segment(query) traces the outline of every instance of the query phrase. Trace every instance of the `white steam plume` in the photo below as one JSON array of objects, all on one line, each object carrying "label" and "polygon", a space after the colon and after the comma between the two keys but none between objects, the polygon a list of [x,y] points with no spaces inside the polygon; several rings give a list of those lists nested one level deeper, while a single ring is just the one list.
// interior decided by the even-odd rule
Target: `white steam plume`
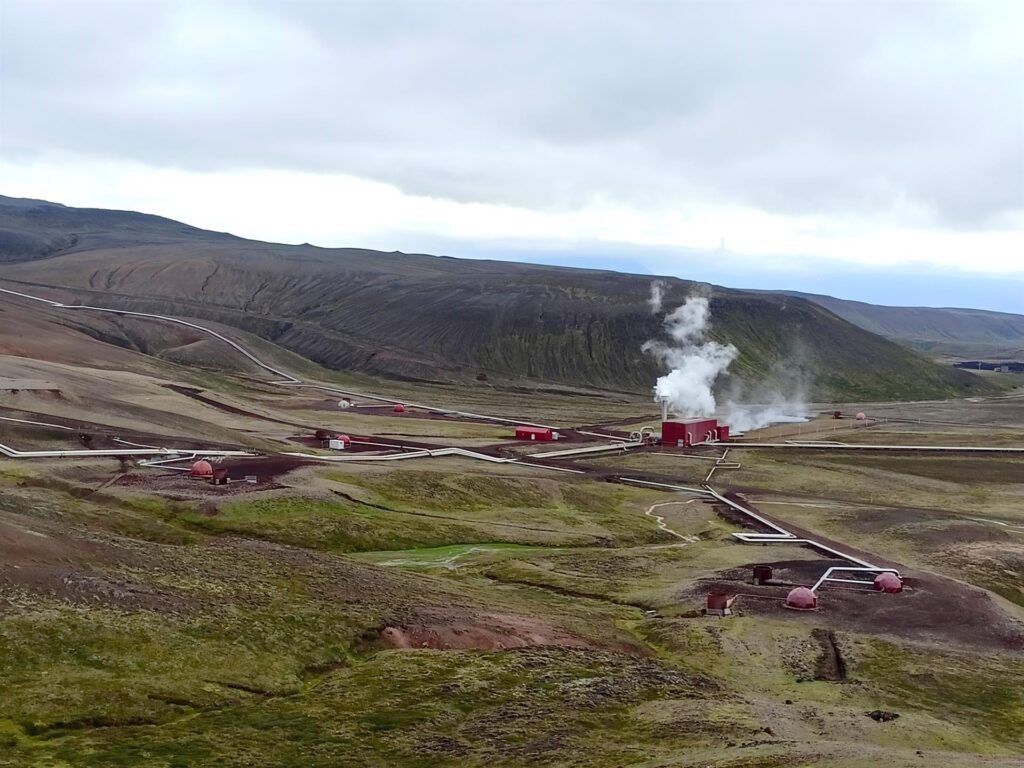
[{"label": "white steam plume", "polygon": [[656,314],[661,311],[663,298],[666,285],[664,281],[660,280],[656,280],[651,283],[648,303],[652,314]]},{"label": "white steam plume", "polygon": [[765,379],[752,389],[743,387],[737,383],[732,389],[719,409],[722,418],[734,431],[741,432],[761,428],[771,424],[805,422],[809,411],[807,403],[807,379],[800,352],[799,344],[792,344],[787,358],[776,363]]},{"label": "white steam plume", "polygon": [[[709,315],[708,298],[692,296],[665,318],[664,324],[673,342],[647,341],[642,348],[646,352],[650,352],[671,368],[669,373],[658,378],[654,388],[655,400],[666,400],[673,412],[684,417],[713,415],[717,409],[712,387],[716,380],[728,367],[739,353],[734,346],[720,344],[714,341],[705,341],[704,337]],[[656,290],[652,285],[652,300]]]},{"label": "white steam plume", "polygon": [[802,393],[787,397],[781,393],[775,393],[776,397],[772,402],[752,404],[742,404],[730,400],[720,407],[720,419],[736,432],[743,432],[761,428],[772,424],[806,422],[807,407],[802,398]]},{"label": "white steam plume", "polygon": [[[682,417],[708,417],[717,415],[736,432],[752,430],[775,423],[806,421],[805,387],[798,374],[782,366],[751,394],[754,402],[745,404],[739,401],[741,393],[737,387],[721,408],[717,405],[714,393],[715,381],[725,372],[738,355],[738,350],[731,344],[724,345],[705,338],[710,312],[709,299],[699,296],[690,296],[685,302],[664,318],[664,325],[671,339],[669,343],[653,340],[643,344],[643,350],[653,354],[672,370],[658,378],[654,388],[655,401],[667,401],[671,412]],[[658,280],[651,287],[650,305],[660,309],[663,287]]]}]

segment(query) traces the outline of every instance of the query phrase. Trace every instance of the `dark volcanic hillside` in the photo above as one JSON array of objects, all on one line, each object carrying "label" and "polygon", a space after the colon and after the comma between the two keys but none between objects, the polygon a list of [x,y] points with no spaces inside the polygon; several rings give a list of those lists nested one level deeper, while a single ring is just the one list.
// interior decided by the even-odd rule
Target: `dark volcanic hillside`
[{"label": "dark volcanic hillside", "polygon": [[[78,299],[119,307],[211,319],[251,331],[327,366],[401,377],[467,381],[483,371],[493,380],[526,378],[620,390],[647,391],[660,370],[640,349],[644,341],[658,335],[662,318],[650,315],[646,303],[651,277],[618,273],[361,250],[274,245],[204,231],[158,217],[0,198],[0,277],[26,285],[60,287]],[[713,336],[734,343],[742,353],[732,370],[751,383],[782,367],[805,374],[819,397],[879,398],[938,396],[985,390],[987,383],[969,373],[944,368],[845,321],[815,303],[798,297],[703,287],[712,293]],[[671,309],[692,291],[692,283],[670,279],[665,305]]]},{"label": "dark volcanic hillside", "polygon": [[828,296],[787,292],[791,295],[809,299],[862,328],[928,353],[951,355],[969,358],[991,356],[998,358],[1018,359],[1024,356],[1024,315],[962,308],[896,307],[875,305]]}]

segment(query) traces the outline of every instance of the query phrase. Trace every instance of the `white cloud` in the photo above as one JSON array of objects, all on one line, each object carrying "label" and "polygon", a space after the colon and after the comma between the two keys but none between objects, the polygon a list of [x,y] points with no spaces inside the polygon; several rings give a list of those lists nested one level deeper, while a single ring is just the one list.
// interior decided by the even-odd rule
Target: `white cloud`
[{"label": "white cloud", "polygon": [[462,243],[476,255],[544,249],[570,254],[576,246],[622,247],[654,272],[686,275],[673,249],[785,276],[858,267],[906,267],[992,275],[1024,275],[1024,4],[938,0],[929,3],[789,2],[520,2],[378,0],[372,3],[157,0],[135,3],[5,0],[0,11],[0,192],[78,205],[142,210],[266,240],[413,250],[421,243]]},{"label": "white cloud", "polygon": [[783,272],[820,269],[843,264],[885,266],[912,265],[985,274],[1024,274],[1024,232],[1021,227],[978,231],[901,226],[897,221],[768,213],[745,205],[693,205],[640,209],[612,201],[596,202],[571,210],[546,211],[492,203],[471,203],[407,194],[391,185],[344,175],[272,170],[197,172],[67,158],[61,163],[0,163],[0,175],[9,194],[53,200],[76,206],[121,208],[156,213],[205,228],[276,242],[310,242],[323,246],[360,246],[409,250],[409,244],[425,237],[458,240],[542,243],[551,246],[596,243],[725,252]]}]

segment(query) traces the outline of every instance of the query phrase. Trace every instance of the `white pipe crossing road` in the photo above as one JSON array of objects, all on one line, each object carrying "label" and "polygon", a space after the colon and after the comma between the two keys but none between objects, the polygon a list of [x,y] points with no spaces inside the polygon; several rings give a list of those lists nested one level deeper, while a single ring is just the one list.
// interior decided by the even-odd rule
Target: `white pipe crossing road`
[{"label": "white pipe crossing road", "polygon": [[986,446],[881,445],[877,444],[851,444],[847,443],[806,441],[806,442],[761,443],[745,442],[729,442],[730,448],[784,448],[800,450],[806,449],[827,450],[842,450],[909,451],[934,452],[1001,453],[1024,454],[1024,447]]},{"label": "white pipe crossing road", "polygon": [[287,452],[282,455],[317,461],[332,463],[363,462],[395,461],[422,458],[433,458],[455,456],[486,461],[492,463],[511,464],[575,474],[586,474],[585,470],[580,470],[563,467],[557,467],[534,463],[515,457],[497,457],[457,447],[448,447],[439,449],[427,449],[415,450],[402,453],[341,456],[329,456],[299,452]]},{"label": "white pipe crossing road", "polygon": [[895,574],[898,578],[902,578],[898,569],[871,567],[853,567],[835,566],[829,568],[818,580],[811,588],[811,592],[815,592],[826,582],[830,582],[853,583],[865,586],[873,587],[873,582],[867,582],[862,580],[850,579],[841,579],[831,578],[831,575],[836,572],[849,572],[860,573],[867,572],[877,574],[886,572]]},{"label": "white pipe crossing road", "polygon": [[177,450],[165,448],[132,449],[60,450],[30,451],[20,451],[0,443],[0,454],[12,459],[57,458],[82,458],[132,456],[194,456],[198,455],[214,457],[253,457],[257,455],[244,451],[203,450]]},{"label": "white pipe crossing road", "polygon": [[745,507],[732,501],[707,486],[707,491],[712,497],[765,526],[772,529],[775,533],[748,533],[742,532],[732,533],[733,537],[744,543],[755,543],[766,544],[775,543],[798,544],[806,545],[835,557],[854,563],[862,569],[878,572],[895,570],[882,568],[852,555],[838,550],[814,540],[801,538]]},{"label": "white pipe crossing road", "polygon": [[0,421],[4,421],[44,427],[69,431],[75,431],[73,428],[62,425],[58,425],[49,423],[6,417],[0,417]]},{"label": "white pipe crossing road", "polygon": [[613,451],[624,451],[632,448],[641,447],[646,444],[643,442],[631,442],[627,441],[606,445],[592,446],[531,454],[530,458],[561,458]]}]

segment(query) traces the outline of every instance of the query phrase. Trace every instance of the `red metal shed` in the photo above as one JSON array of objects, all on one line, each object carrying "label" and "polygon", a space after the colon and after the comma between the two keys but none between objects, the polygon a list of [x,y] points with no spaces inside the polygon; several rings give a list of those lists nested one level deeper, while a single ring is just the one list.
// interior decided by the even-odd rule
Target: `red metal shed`
[{"label": "red metal shed", "polygon": [[716,419],[695,419],[683,421],[662,421],[662,445],[688,447],[716,439],[717,435],[718,424]]},{"label": "red metal shed", "polygon": [[517,440],[529,440],[550,441],[555,439],[555,434],[552,429],[530,426],[516,426],[515,436]]}]

